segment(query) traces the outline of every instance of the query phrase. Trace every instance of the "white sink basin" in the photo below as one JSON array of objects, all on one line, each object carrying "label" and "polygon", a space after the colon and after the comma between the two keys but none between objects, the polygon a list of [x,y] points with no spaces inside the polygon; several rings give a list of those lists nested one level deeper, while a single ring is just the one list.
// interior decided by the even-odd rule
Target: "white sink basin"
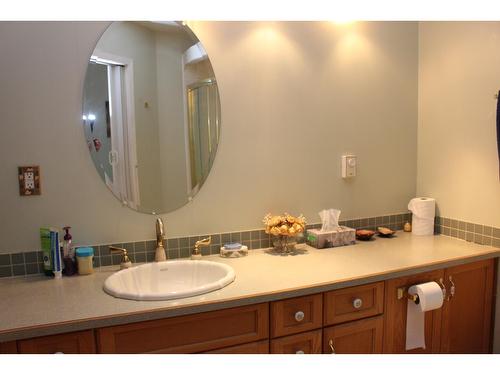
[{"label": "white sink basin", "polygon": [[169,300],[204,294],[225,287],[235,279],[235,274],[233,268],[225,264],[202,260],[179,260],[145,264],[117,272],[106,279],[104,285],[104,291],[116,297],[135,300]]}]

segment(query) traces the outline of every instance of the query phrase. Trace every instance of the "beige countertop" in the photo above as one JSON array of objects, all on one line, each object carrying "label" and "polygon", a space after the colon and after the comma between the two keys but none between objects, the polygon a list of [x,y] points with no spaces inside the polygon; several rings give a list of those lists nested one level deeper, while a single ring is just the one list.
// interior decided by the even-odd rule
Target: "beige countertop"
[{"label": "beige countertop", "polygon": [[396,238],[380,238],[350,246],[319,250],[303,245],[303,253],[292,256],[279,256],[270,254],[263,250],[252,250],[246,258],[227,259],[209,255],[203,259],[226,263],[234,268],[236,275],[235,281],[223,289],[199,296],[167,301],[134,301],[115,298],[105,293],[102,288],[104,280],[118,268],[112,266],[88,276],[78,276],[57,280],[41,276],[6,279],[0,281],[0,342],[25,338],[189,314],[304,295],[352,286],[500,256],[500,249],[471,243],[445,236],[420,237],[398,231]]}]

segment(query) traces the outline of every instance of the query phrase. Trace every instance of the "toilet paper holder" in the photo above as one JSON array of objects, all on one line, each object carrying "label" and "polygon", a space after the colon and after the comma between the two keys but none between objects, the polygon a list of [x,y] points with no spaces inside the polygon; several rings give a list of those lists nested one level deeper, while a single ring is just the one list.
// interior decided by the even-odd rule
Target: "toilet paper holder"
[{"label": "toilet paper holder", "polygon": [[[409,293],[407,291],[409,287],[400,287],[398,288],[397,289],[397,299],[400,300],[404,298],[405,298],[412,301],[416,304],[420,303],[418,295]],[[440,285],[443,293],[443,299],[446,299],[446,293],[447,295],[445,284],[444,286],[443,280],[441,277],[437,283]]]}]

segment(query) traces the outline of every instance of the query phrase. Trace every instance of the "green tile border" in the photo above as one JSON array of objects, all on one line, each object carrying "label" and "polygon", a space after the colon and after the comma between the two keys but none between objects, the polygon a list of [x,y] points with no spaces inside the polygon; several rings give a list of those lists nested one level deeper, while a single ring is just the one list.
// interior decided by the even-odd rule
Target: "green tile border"
[{"label": "green tile border", "polygon": [[444,217],[436,217],[435,226],[435,233],[444,235],[464,240],[468,242],[473,242],[478,244],[491,246],[500,248],[500,228],[498,228],[481,224],[468,222]]},{"label": "green tile border", "polygon": [[[489,226],[438,216],[435,220],[435,234],[440,234],[476,243],[493,246],[500,247],[500,229]],[[0,254],[0,278],[6,277],[31,275],[43,272],[42,251],[31,251],[6,254]],[[252,249],[258,249],[272,246],[272,238],[261,229],[211,234],[212,238],[212,245],[202,250],[202,255],[217,254],[221,245],[230,241],[238,241]],[[405,212],[381,216],[350,219],[343,220],[339,223],[356,229],[366,229],[375,230],[377,226],[383,225],[395,230],[402,230],[405,222],[411,222],[411,212]],[[201,238],[209,237],[209,234],[165,239],[164,244],[168,259],[176,259],[189,257],[195,242]],[[122,243],[113,243],[114,246],[126,248],[133,263],[153,262],[156,245],[156,240],[141,241]],[[98,245],[92,245],[95,251],[94,264],[96,268],[119,264],[121,259],[119,255],[110,255],[107,243]],[[306,226],[307,229],[320,228],[321,223],[311,223]]]}]

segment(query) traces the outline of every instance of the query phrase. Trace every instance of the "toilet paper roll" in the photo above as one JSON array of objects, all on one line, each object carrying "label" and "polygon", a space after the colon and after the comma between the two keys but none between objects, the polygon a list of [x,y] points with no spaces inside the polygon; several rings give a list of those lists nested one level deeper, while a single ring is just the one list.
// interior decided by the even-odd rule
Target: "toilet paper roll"
[{"label": "toilet paper roll", "polygon": [[435,202],[435,199],[431,198],[423,197],[418,197],[411,200],[408,205],[408,209],[412,212],[412,233],[416,235],[433,235],[434,233]]},{"label": "toilet paper roll", "polygon": [[417,294],[419,298],[419,302],[418,304],[408,299],[407,311],[406,334],[406,350],[421,348],[425,349],[425,312],[434,310],[440,308],[443,303],[443,293],[441,287],[435,282],[429,282],[412,286],[408,290],[408,294]]},{"label": "toilet paper roll", "polygon": [[435,218],[435,203],[436,205],[435,199],[426,197],[418,197],[410,200],[408,205],[408,209],[412,212],[413,216],[426,219]]}]

